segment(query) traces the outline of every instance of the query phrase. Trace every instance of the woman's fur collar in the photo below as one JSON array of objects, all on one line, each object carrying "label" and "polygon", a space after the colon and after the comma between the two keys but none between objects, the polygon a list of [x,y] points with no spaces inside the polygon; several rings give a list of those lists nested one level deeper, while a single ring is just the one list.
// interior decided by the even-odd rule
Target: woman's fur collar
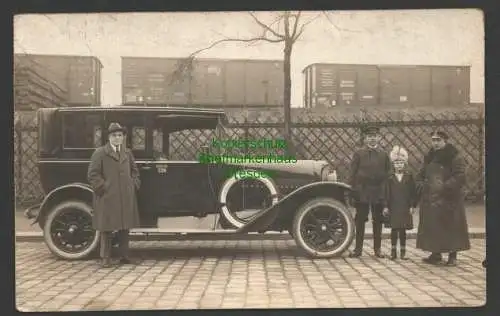
[{"label": "woman's fur collar", "polygon": [[436,150],[435,149],[431,149],[424,159],[424,164],[428,164],[432,162],[438,163],[444,166],[450,166],[452,162],[452,161],[456,156],[458,154],[458,150],[451,144],[446,144],[442,149]]}]

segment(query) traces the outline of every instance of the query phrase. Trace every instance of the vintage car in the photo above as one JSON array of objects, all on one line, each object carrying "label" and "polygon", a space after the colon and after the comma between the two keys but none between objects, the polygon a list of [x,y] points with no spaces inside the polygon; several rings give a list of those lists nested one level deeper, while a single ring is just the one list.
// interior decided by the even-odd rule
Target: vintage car
[{"label": "vintage car", "polygon": [[[107,143],[107,128],[110,122],[118,122],[127,128],[126,145],[131,149],[140,172],[141,182],[138,198],[141,226],[130,232],[134,234],[158,235],[167,234],[198,234],[200,238],[208,234],[262,234],[268,232],[288,232],[306,254],[318,258],[337,256],[343,253],[352,242],[354,235],[353,219],[348,207],[349,186],[336,181],[333,166],[326,161],[302,160],[287,163],[241,162],[205,162],[195,159],[188,161],[171,159],[171,135],[183,131],[220,131],[227,119],[223,110],[164,107],[115,106],[108,107],[41,108],[37,114],[39,129],[38,152],[38,166],[45,197],[40,204],[29,209],[25,214],[42,228],[46,245],[56,256],[70,260],[86,258],[93,254],[99,246],[99,233],[92,228],[93,205],[93,192],[87,181],[87,172],[90,158],[95,149]],[[157,225],[159,218],[192,216],[201,218],[210,215],[219,220],[209,230],[163,229]],[[199,155],[221,156],[221,150],[207,144],[196,149]]]}]

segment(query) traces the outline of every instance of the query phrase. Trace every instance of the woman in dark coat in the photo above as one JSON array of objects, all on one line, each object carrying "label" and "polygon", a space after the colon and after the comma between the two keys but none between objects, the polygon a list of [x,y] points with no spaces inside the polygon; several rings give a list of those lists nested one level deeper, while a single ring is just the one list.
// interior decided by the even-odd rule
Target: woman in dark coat
[{"label": "woman in dark coat", "polygon": [[139,226],[139,216],[136,196],[136,192],[140,186],[139,172],[134,160],[132,153],[123,143],[125,130],[117,123],[112,123],[108,129],[109,137],[109,142],[104,146],[96,149],[92,156],[88,170],[88,181],[94,191],[94,205],[93,228],[101,232],[101,256],[103,260],[103,266],[107,267],[111,265],[110,258],[111,232],[118,231],[120,237],[121,263],[131,263],[131,259],[127,258],[128,246],[128,230]]},{"label": "woman in dark coat", "polygon": [[441,130],[432,134],[432,148],[424,159],[424,165],[418,176],[418,181],[421,188],[420,215],[416,247],[420,249],[431,252],[430,256],[424,259],[424,262],[434,264],[440,263],[442,259],[442,253],[449,253],[447,265],[456,265],[457,252],[470,249],[470,243],[464,203],[463,187],[465,183],[465,161],[456,148],[447,142],[449,136]]},{"label": "woman in dark coat", "polygon": [[406,230],[413,230],[413,213],[417,203],[416,188],[414,177],[407,168],[408,154],[404,148],[395,145],[390,154],[390,158],[393,163],[393,172],[387,181],[386,190],[386,200],[387,206],[384,211],[384,215],[388,215],[388,219],[385,226],[391,229],[391,260],[397,259],[397,244],[398,238],[400,243],[400,258],[406,261]]}]

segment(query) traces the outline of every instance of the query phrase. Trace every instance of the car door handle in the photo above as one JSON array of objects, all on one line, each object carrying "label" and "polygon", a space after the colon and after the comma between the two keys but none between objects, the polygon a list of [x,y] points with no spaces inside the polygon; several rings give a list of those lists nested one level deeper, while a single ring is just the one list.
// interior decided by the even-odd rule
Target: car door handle
[{"label": "car door handle", "polygon": [[150,170],[151,168],[151,166],[141,166],[140,169],[143,170]]}]

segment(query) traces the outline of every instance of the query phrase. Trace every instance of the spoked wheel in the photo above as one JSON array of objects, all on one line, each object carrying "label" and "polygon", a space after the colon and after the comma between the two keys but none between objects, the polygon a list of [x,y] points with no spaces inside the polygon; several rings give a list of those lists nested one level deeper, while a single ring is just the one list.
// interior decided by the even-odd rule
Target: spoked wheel
[{"label": "spoked wheel", "polygon": [[253,219],[256,214],[262,210],[278,202],[277,191],[275,183],[270,178],[249,178],[237,179],[233,177],[227,180],[223,185],[220,193],[219,200],[222,205],[220,213],[220,224],[224,229],[233,228],[240,228]]},{"label": "spoked wheel", "polygon": [[354,222],[351,214],[344,204],[334,199],[326,198],[317,198],[307,202],[299,209],[294,218],[293,227],[291,234],[294,238],[298,246],[310,256],[318,258],[327,258],[341,255],[350,245],[353,240],[355,231]]},{"label": "spoked wheel", "polygon": [[45,221],[44,230],[44,237],[47,245],[51,252],[62,259],[73,260],[84,259],[98,248],[100,233],[92,228],[92,208],[84,202],[76,201],[68,201],[57,205],[48,215]]}]

